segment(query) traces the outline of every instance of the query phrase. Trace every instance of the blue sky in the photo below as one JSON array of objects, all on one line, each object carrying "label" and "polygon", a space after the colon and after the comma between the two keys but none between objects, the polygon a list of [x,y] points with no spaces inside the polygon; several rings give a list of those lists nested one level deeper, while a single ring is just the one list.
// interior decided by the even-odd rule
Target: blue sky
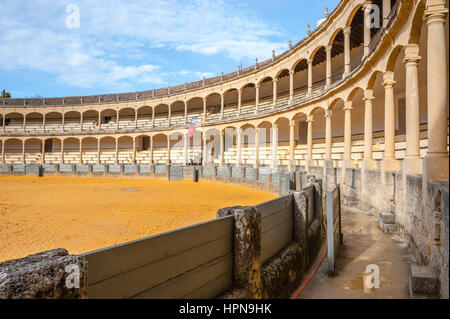
[{"label": "blue sky", "polygon": [[[253,64],[256,57],[261,61],[270,57],[273,48],[277,54],[287,49],[289,38],[294,44],[305,37],[307,23],[314,29],[318,20],[324,16],[324,7],[328,5],[330,13],[340,1],[336,0],[311,1],[307,0],[212,1],[200,0],[23,0],[0,0],[0,90],[4,88],[15,97],[31,97],[40,96],[49,97],[142,91],[160,87],[173,86],[224,73],[235,71],[240,63],[245,67]],[[73,9],[66,11],[69,5],[76,5],[79,10],[79,28],[67,28],[73,24]]]}]

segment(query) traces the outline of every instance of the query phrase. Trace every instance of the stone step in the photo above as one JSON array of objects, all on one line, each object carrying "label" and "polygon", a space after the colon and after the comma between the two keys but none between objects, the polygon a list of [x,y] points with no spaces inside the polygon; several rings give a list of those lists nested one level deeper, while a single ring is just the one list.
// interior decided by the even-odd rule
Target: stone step
[{"label": "stone step", "polygon": [[415,264],[410,264],[409,284],[409,288],[410,296],[413,297],[418,295],[437,296],[439,292],[439,280],[437,274],[432,267],[428,266],[423,266]]},{"label": "stone step", "polygon": [[394,214],[390,212],[389,213],[381,212],[379,215],[379,220],[385,224],[395,224],[395,214]]},{"label": "stone step", "polygon": [[395,234],[397,231],[397,226],[394,222],[394,224],[386,223],[382,222],[380,218],[378,221],[378,225],[383,232],[386,233],[391,234]]}]

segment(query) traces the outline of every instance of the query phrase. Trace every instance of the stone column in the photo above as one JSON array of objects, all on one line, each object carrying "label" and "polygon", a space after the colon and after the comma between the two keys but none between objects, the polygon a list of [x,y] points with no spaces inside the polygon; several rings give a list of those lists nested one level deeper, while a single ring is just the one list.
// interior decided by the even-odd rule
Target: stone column
[{"label": "stone column", "polygon": [[255,157],[254,168],[258,168],[259,166],[259,145],[260,141],[259,136],[259,129],[257,126],[255,129]]},{"label": "stone column", "polygon": [[98,114],[98,129],[100,132],[101,128],[101,111],[99,111]]},{"label": "stone column", "polygon": [[289,125],[290,130],[289,147],[289,153],[290,157],[288,163],[288,171],[292,171],[293,168],[295,168],[295,120],[290,120]]},{"label": "stone column", "polygon": [[445,33],[445,22],[448,10],[445,6],[445,0],[435,0],[431,5],[427,5],[425,13],[428,31],[427,48],[428,55],[427,62],[427,94],[428,116],[428,151],[424,161],[424,169],[425,179],[449,180],[449,154],[447,150],[447,119],[448,115],[447,110],[448,99],[447,92],[447,79],[448,71],[446,45],[447,41]]},{"label": "stone column", "polygon": [[278,80],[279,79],[275,78],[273,80],[273,102],[272,109],[275,109],[277,106],[277,84]]},{"label": "stone column", "polygon": [[80,130],[83,131],[83,112],[81,112],[80,117]]},{"label": "stone column", "polygon": [[364,37],[363,41],[364,45],[364,57],[368,56],[370,52],[369,43],[370,45],[371,37],[371,31],[370,27],[371,23],[371,18],[370,16],[372,3],[368,0],[366,0],[363,6],[364,16]]},{"label": "stone column", "polygon": [[187,108],[187,104],[185,100],[184,102],[184,111],[185,111],[184,113],[185,123],[188,123],[188,117]]},{"label": "stone column", "polygon": [[168,126],[172,125],[171,124],[171,105],[169,105],[168,108]]},{"label": "stone column", "polygon": [[207,98],[203,98],[203,121],[205,122],[207,118],[207,111],[206,106]]},{"label": "stone column", "polygon": [[309,60],[308,63],[308,91],[307,95],[310,96],[312,95],[312,60]]},{"label": "stone column", "polygon": [[241,114],[241,110],[242,98],[242,90],[239,89],[238,92],[238,116],[242,115]]},{"label": "stone column", "polygon": [[372,109],[373,99],[374,101],[373,93],[373,89],[368,89],[364,91],[365,112],[364,115],[364,167],[367,169],[373,169],[373,128],[372,130],[373,122],[372,116],[373,114]]},{"label": "stone column", "polygon": [[344,70],[344,78],[348,77],[351,71],[350,69],[351,57],[350,37],[351,33],[351,27],[346,27],[343,29],[344,37],[344,65],[345,63]]},{"label": "stone column", "polygon": [[221,94],[221,119],[223,119],[224,115],[224,96],[225,95]]},{"label": "stone column", "polygon": [[313,126],[313,114],[309,115],[308,114],[306,122],[308,123],[307,138],[307,162],[306,164],[307,168],[312,165],[313,161],[312,163],[313,158],[312,157],[313,140],[312,136],[313,130],[312,124]]},{"label": "stone column", "polygon": [[26,129],[26,114],[24,114],[23,117],[23,130],[25,133]]},{"label": "stone column", "polygon": [[259,113],[259,91],[260,87],[259,83],[256,87],[256,91],[255,98],[256,99],[255,104],[256,104],[255,109],[255,113]]},{"label": "stone column", "polygon": [[170,153],[171,149],[170,136],[169,134],[167,137],[167,165],[170,165],[170,157],[171,159]]},{"label": "stone column", "polygon": [[331,55],[332,45],[328,45],[327,47],[326,45],[326,89],[328,89],[331,85]]},{"label": "stone column", "polygon": [[22,140],[22,164],[25,164],[26,163],[25,158],[25,140]]},{"label": "stone column", "polygon": [[81,138],[79,141],[79,163],[82,164],[83,164],[82,151],[82,144],[83,140]]},{"label": "stone column", "polygon": [[61,139],[61,164],[64,164],[64,139]]},{"label": "stone column", "polygon": [[133,137],[133,158],[132,163],[135,164],[136,162],[136,154],[137,156],[136,152],[137,154],[136,145],[136,137]]},{"label": "stone column", "polygon": [[41,149],[42,156],[41,160],[41,164],[45,164],[45,144],[46,140],[44,139],[42,140]]},{"label": "stone column", "polygon": [[135,109],[135,129],[137,129],[138,125],[138,109]]},{"label": "stone column", "polygon": [[44,134],[46,131],[46,114],[43,114],[43,122],[42,124]]},{"label": "stone column", "polygon": [[290,87],[289,94],[289,100],[288,104],[291,105],[293,104],[294,100],[294,75],[295,71],[294,70],[290,70],[289,72],[290,78],[290,84],[289,89]]},{"label": "stone column", "polygon": [[383,6],[383,27],[385,27],[387,25],[388,21],[388,17],[391,11],[391,0],[383,0],[382,4]]},{"label": "stone column", "polygon": [[119,130],[120,114],[119,110],[117,110],[116,113],[117,117],[116,118],[117,123],[116,121],[116,129]]},{"label": "stone column", "polygon": [[119,156],[118,147],[118,138],[116,138],[115,141],[115,163],[117,166],[118,162],[118,154]]},{"label": "stone column", "polygon": [[149,143],[150,141],[150,163],[148,164],[153,165],[154,161],[153,160],[153,144],[154,146],[153,140],[153,136],[150,136]]},{"label": "stone column", "polygon": [[237,131],[237,149],[236,162],[236,166],[239,167],[241,166],[241,132],[241,128],[238,128]]},{"label": "stone column", "polygon": [[2,145],[2,157],[0,158],[0,162],[3,164],[5,164],[5,145],[6,143],[2,140],[0,140],[1,145],[0,143],[1,147]]},{"label": "stone column", "polygon": [[205,133],[203,133],[203,156],[202,165],[205,166],[207,165],[207,138]]},{"label": "stone column", "polygon": [[344,134],[344,163],[343,167],[353,167],[352,158],[351,159],[352,139],[351,119],[352,101],[346,101],[345,104],[344,109],[345,113]]},{"label": "stone column", "polygon": [[101,157],[100,158],[101,154],[101,141],[99,138],[97,141],[97,164],[99,165],[101,161],[100,159]]},{"label": "stone column", "polygon": [[328,161],[332,159],[331,140],[331,123],[332,111],[330,110],[326,110],[325,114],[326,122],[326,140],[325,142],[326,146],[325,155],[325,159]]},{"label": "stone column", "polygon": [[222,167],[225,163],[224,152],[225,154],[225,130],[227,129],[222,129],[220,133],[220,164]]},{"label": "stone column", "polygon": [[277,168],[278,164],[278,130],[277,123],[273,123],[272,132],[272,168],[275,169]]},{"label": "stone column", "polygon": [[62,131],[65,131],[65,113],[62,113]]},{"label": "stone column", "polygon": [[383,84],[385,91],[385,133],[385,149],[383,163],[385,171],[394,171],[398,170],[398,164],[395,158],[395,111],[394,92],[393,88],[396,82],[394,80],[394,72],[386,71],[383,76]]},{"label": "stone column", "polygon": [[419,110],[419,97],[418,74],[418,62],[420,61],[419,50],[419,46],[416,44],[410,44],[406,46],[405,53],[404,62],[406,70],[406,94],[405,98],[406,102],[406,156],[403,162],[403,166],[405,174],[418,174],[422,173],[422,165],[420,155],[420,133]]},{"label": "stone column", "polygon": [[3,129],[3,133],[6,133],[6,118],[5,114],[2,115],[3,123],[2,121]]},{"label": "stone column", "polygon": [[152,107],[152,124],[151,124],[153,128],[155,125],[155,109],[156,108]]},{"label": "stone column", "polygon": [[189,164],[189,138],[190,140],[189,134],[190,133],[186,132],[184,138],[184,149],[185,163],[186,165]]},{"label": "stone column", "polygon": [[5,164],[5,151],[6,141],[1,140],[2,150],[1,159],[1,163],[4,164]]}]

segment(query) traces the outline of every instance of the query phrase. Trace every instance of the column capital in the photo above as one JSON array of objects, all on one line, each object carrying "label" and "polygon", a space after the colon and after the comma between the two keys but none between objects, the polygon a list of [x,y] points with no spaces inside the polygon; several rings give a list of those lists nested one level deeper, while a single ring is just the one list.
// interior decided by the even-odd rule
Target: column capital
[{"label": "column capital", "polygon": [[345,103],[344,101],[344,106],[343,110],[347,111],[347,110],[349,111],[353,109],[352,105],[352,101],[346,101]]},{"label": "column capital", "polygon": [[307,118],[306,122],[310,123],[311,121],[311,124],[314,120],[314,115],[312,114],[308,115],[307,114]]},{"label": "column capital", "polygon": [[272,122],[272,128],[275,129],[278,127],[278,123],[274,122],[273,124]]},{"label": "column capital", "polygon": [[412,63],[416,64],[421,60],[421,56],[419,56],[419,45],[415,44],[407,44],[405,48],[405,57],[404,55],[403,63],[406,65]]},{"label": "column capital", "polygon": [[328,109],[325,111],[325,116],[323,117],[327,118],[331,118],[332,116],[332,110]]},{"label": "column capital", "polygon": [[271,80],[275,83],[278,82],[278,78],[273,78],[273,80]]},{"label": "column capital", "polygon": [[327,45],[326,47],[325,45],[325,49],[328,53],[329,52],[331,51],[333,46],[331,45]]},{"label": "column capital", "polygon": [[350,35],[351,33],[351,28],[352,27],[348,26],[344,28],[343,29],[343,34],[346,35]]},{"label": "column capital", "polygon": [[363,4],[362,8],[363,8],[364,11],[368,11],[372,9],[372,1],[370,0],[366,0]]},{"label": "column capital", "polygon": [[290,75],[293,75],[295,72],[294,68],[293,70],[292,68],[289,72]]},{"label": "column capital", "polygon": [[307,60],[308,66],[312,65],[313,59],[310,58]]},{"label": "column capital", "polygon": [[392,88],[396,83],[396,81],[394,79],[394,72],[390,71],[387,71],[383,73],[383,81],[382,85],[386,88]]},{"label": "column capital", "polygon": [[289,123],[290,128],[291,127],[295,127],[295,122],[297,121],[293,120],[290,120]]},{"label": "column capital", "polygon": [[424,16],[427,21],[427,24],[439,22],[444,23],[447,15],[448,14],[448,10],[445,6],[445,1],[441,0],[436,0],[434,1],[427,1],[426,10],[425,8]]},{"label": "column capital", "polygon": [[372,89],[367,89],[364,91],[364,95],[363,99],[364,101],[369,100],[374,100],[373,91]]}]

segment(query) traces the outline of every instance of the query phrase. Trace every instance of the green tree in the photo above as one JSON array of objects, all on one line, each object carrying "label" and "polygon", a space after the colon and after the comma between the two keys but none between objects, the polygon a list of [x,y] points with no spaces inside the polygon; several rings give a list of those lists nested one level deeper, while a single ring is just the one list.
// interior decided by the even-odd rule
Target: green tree
[{"label": "green tree", "polygon": [[4,89],[3,90],[1,93],[1,98],[11,98],[11,94]]}]

